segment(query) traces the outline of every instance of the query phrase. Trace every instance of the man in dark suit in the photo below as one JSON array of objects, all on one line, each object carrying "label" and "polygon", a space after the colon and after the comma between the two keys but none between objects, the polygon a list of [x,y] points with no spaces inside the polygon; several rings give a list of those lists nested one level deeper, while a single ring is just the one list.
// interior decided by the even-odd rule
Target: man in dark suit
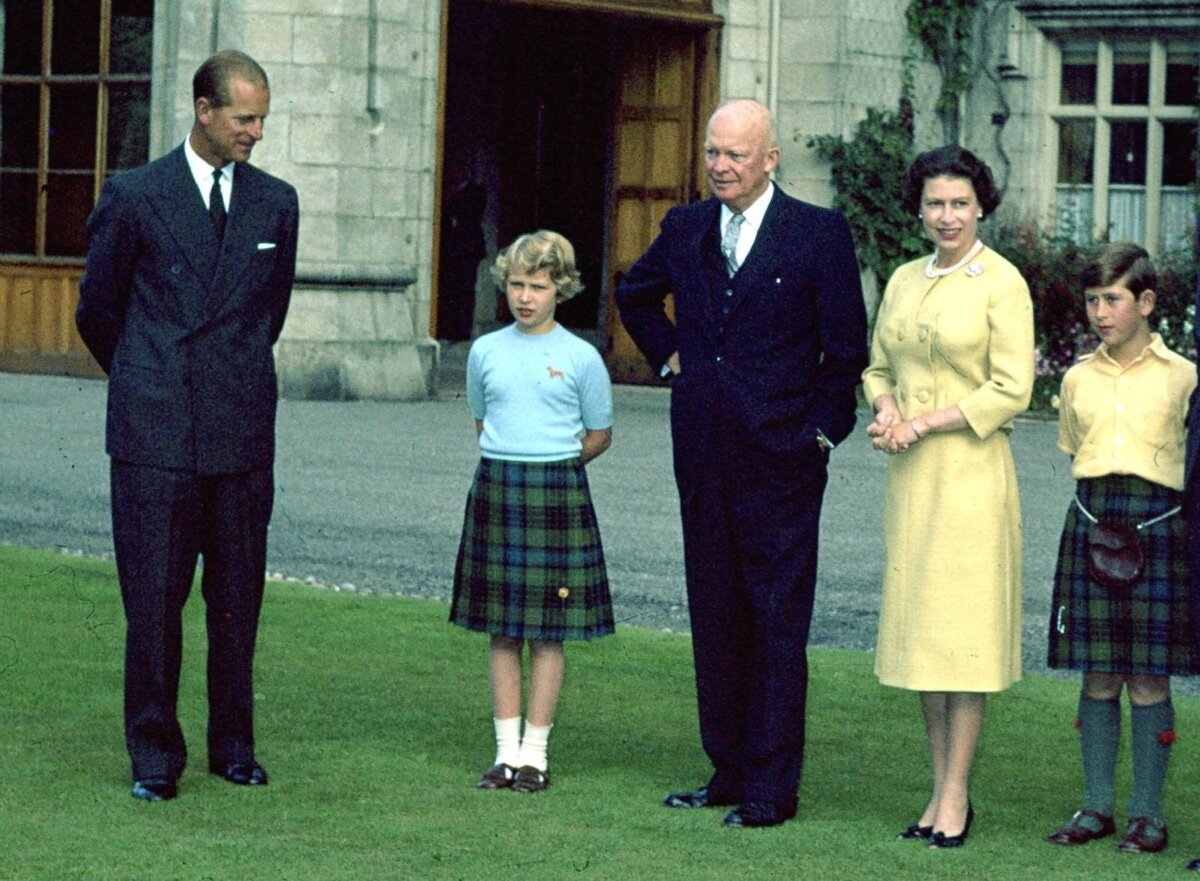
[{"label": "man in dark suit", "polygon": [[268,777],[254,756],[252,663],[265,577],[267,530],[272,508],[277,385],[272,349],[285,320],[295,269],[299,201],[293,187],[247,164],[269,110],[268,77],[254,60],[239,52],[220,52],[203,63],[193,79],[195,121],[186,142],[159,160],[109,179],[88,222],[89,245],[76,321],[83,339],[109,377],[106,447],[110,457],[114,546],[127,624],[125,668],[125,736],[132,763],[134,797],[155,801],[173,798],[188,755],[176,710],[181,657],[181,613],[202,554],[208,642],[208,758],[210,771],[238,785],[264,785]]},{"label": "man in dark suit", "polygon": [[[624,324],[650,363],[672,377],[671,421],[676,479],[680,496],[702,743],[715,769],[709,782],[696,791],[671,793],[664,804],[677,809],[736,804],[723,821],[734,827],[774,826],[794,816],[803,755],[807,669],[806,648],[815,588],[818,526],[829,452],[855,425],[855,389],[867,361],[865,313],[853,243],[842,215],[789,198],[769,180],[779,158],[771,113],[755,101],[732,101],[719,108],[708,123],[704,160],[715,198],[669,211],[655,241],[614,292]],[[663,309],[668,291],[674,296],[674,322]]]}]

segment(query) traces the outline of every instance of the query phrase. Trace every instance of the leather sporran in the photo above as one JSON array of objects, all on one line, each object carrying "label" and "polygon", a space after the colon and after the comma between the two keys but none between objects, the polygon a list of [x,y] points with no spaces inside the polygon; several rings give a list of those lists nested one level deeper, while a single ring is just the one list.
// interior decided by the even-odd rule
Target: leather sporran
[{"label": "leather sporran", "polygon": [[1141,577],[1144,567],[1144,556],[1139,532],[1136,527],[1101,521],[1089,525],[1087,539],[1087,556],[1089,575],[1096,582],[1108,588],[1122,589],[1129,588]]}]

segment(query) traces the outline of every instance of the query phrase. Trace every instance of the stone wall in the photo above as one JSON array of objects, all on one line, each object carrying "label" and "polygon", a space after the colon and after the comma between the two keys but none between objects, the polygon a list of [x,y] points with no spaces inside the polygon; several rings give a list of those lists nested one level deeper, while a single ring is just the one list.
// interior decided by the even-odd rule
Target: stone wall
[{"label": "stone wall", "polygon": [[[216,48],[240,48],[260,60],[272,80],[272,106],[264,140],[255,150],[255,164],[292,182],[299,190],[302,213],[297,287],[277,354],[283,390],[294,396],[415,398],[430,394],[438,347],[429,334],[441,4],[435,0],[164,0],[156,14],[151,146],[158,156],[185,138],[192,121],[190,79],[197,65]],[[726,20],[720,35],[720,98],[752,97],[776,111],[782,160],[777,178],[787,192],[821,205],[833,197],[827,166],[805,144],[812,134],[851,134],[868,107],[896,108],[908,43],[903,17],[905,3],[894,0],[713,0],[713,11]],[[981,78],[964,104],[964,140],[994,164],[1002,164],[1010,186],[1009,204],[1031,205],[1044,186],[1039,144],[1040,35],[1013,12],[990,18],[991,70],[1006,66],[1003,77]],[[917,143],[921,149],[942,142],[933,108],[938,80],[930,64],[916,67]],[[997,148],[995,119],[1004,97],[1011,108]]]}]

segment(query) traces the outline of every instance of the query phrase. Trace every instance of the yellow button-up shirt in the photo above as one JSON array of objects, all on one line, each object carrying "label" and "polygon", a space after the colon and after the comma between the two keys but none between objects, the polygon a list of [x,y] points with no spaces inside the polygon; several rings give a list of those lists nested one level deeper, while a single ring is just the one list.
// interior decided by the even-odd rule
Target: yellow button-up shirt
[{"label": "yellow button-up shirt", "polygon": [[1076,479],[1098,477],[1110,474],[1130,474],[1179,491],[1184,485],[1186,441],[1186,420],[1189,398],[1197,383],[1197,371],[1193,363],[1169,349],[1158,334],[1152,334],[1152,341],[1128,367],[1122,368],[1109,354],[1103,342],[1094,354],[1085,356],[1064,375],[1060,396],[1059,449],[1073,456],[1072,473]]}]

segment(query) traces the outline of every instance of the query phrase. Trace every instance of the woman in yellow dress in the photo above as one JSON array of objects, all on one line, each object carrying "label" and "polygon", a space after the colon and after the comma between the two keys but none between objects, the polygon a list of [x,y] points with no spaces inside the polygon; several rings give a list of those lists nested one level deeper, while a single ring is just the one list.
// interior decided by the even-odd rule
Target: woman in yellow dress
[{"label": "woman in yellow dress", "polygon": [[890,455],[884,498],[885,565],[875,671],[882,684],[919,692],[933,770],[933,793],[921,817],[900,835],[941,849],[964,844],[974,815],[967,786],[983,719],[986,694],[1004,690],[1021,677],[1021,522],[1016,477],[1008,440],[1013,418],[1028,408],[1033,382],[1034,348],[1032,306],[1027,285],[1015,267],[977,239],[978,225],[1001,201],[987,166],[969,151],[951,145],[919,155],[908,172],[905,197],[936,247],[934,254],[899,267],[888,283],[874,329],[870,367],[864,372],[864,390],[876,413],[867,431],[877,449]]}]

